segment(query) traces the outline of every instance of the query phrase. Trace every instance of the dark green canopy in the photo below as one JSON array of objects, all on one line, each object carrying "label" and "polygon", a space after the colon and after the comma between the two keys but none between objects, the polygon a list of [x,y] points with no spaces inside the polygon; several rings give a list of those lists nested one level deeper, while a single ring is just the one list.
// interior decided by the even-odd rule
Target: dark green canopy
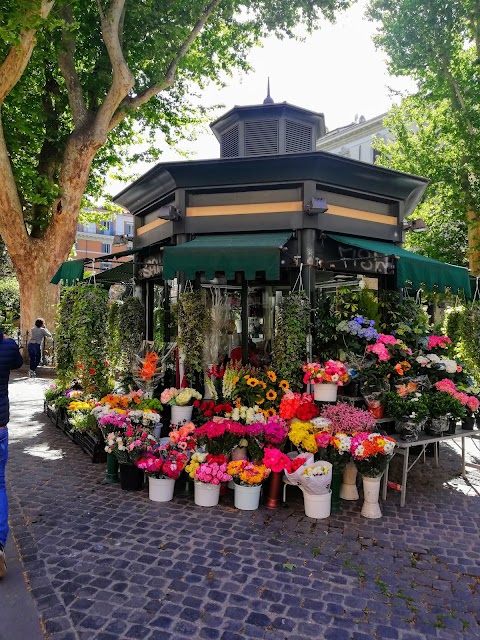
[{"label": "dark green canopy", "polygon": [[188,279],[195,279],[195,272],[204,272],[207,279],[213,279],[216,272],[224,272],[227,279],[233,279],[236,272],[244,272],[246,279],[253,280],[259,271],[264,271],[268,280],[278,280],[280,275],[280,250],[287,242],[291,236],[291,232],[272,232],[241,234],[220,234],[199,236],[190,242],[170,247],[165,247],[163,254],[163,279],[168,280],[174,279],[176,271],[183,272]]},{"label": "dark green canopy", "polygon": [[392,255],[396,256],[396,270],[398,286],[416,289],[424,289],[428,291],[436,291],[443,292],[448,288],[455,294],[462,290],[467,298],[472,298],[469,274],[466,268],[444,263],[412,252],[391,243],[329,233],[328,237],[340,243],[346,244],[378,253],[387,256]]},{"label": "dark green canopy", "polygon": [[84,260],[77,260],[67,261],[62,264],[53,277],[51,281],[52,284],[59,284],[62,280],[65,285],[73,285],[79,280],[83,280],[84,268]]}]

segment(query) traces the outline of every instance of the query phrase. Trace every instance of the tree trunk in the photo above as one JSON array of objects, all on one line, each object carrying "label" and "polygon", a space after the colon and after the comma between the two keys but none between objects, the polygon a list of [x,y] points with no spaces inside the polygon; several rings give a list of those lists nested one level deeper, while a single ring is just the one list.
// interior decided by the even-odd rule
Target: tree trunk
[{"label": "tree trunk", "polygon": [[25,339],[27,331],[29,336],[36,319],[41,316],[45,321],[46,327],[52,334],[55,330],[55,319],[59,293],[59,286],[50,284],[50,277],[39,271],[33,271],[27,274],[17,275],[19,283],[20,295],[21,325],[21,330],[23,338]]},{"label": "tree trunk", "polygon": [[469,266],[471,271],[471,275],[476,276],[480,275],[480,216],[475,210],[469,210],[467,215],[468,227],[468,240],[469,252],[468,250]]}]

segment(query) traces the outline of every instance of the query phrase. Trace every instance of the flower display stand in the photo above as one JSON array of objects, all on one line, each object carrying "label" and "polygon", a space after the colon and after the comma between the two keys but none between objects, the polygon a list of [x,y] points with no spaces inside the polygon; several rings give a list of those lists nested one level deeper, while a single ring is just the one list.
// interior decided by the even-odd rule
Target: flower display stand
[{"label": "flower display stand", "polygon": [[171,407],[171,424],[180,424],[191,421],[193,409],[193,406],[177,406],[175,405]]},{"label": "flower display stand", "polygon": [[234,506],[240,510],[254,510],[258,509],[259,505],[261,490],[261,485],[253,486],[243,486],[235,483],[234,494]]},{"label": "flower display stand", "polygon": [[366,518],[375,519],[381,518],[382,514],[379,503],[379,494],[380,490],[381,476],[372,478],[370,477],[363,476],[364,503],[361,511],[361,515]]},{"label": "flower display stand", "polygon": [[337,512],[341,510],[340,490],[342,485],[343,471],[333,469],[331,485],[331,512]]},{"label": "flower display stand", "polygon": [[120,483],[122,490],[137,491],[142,490],[144,483],[144,472],[133,464],[120,464]]},{"label": "flower display stand", "polygon": [[336,384],[328,383],[318,383],[314,385],[314,400],[320,402],[336,402],[337,398],[338,391],[338,387]]},{"label": "flower display stand", "polygon": [[113,453],[109,453],[106,457],[106,470],[104,483],[109,484],[115,484],[119,482],[119,465],[118,461],[116,457]]},{"label": "flower display stand", "polygon": [[342,484],[340,490],[340,497],[342,500],[355,501],[359,499],[359,495],[356,483],[358,471],[353,461],[350,461],[346,466],[343,472],[342,480]]},{"label": "flower display stand", "polygon": [[196,505],[206,507],[212,507],[217,505],[219,501],[220,493],[220,485],[215,485],[202,482],[194,482],[194,501]]},{"label": "flower display stand", "polygon": [[269,477],[267,487],[267,499],[265,505],[267,509],[276,509],[280,507],[282,503],[281,499],[282,485],[282,480],[283,472],[276,472],[272,471]]},{"label": "flower display stand", "polygon": [[151,501],[158,502],[168,502],[173,499],[175,484],[175,479],[167,478],[157,478],[149,476],[148,480],[149,484],[149,497]]},{"label": "flower display stand", "polygon": [[107,455],[105,451],[105,444],[103,438],[95,435],[88,432],[84,432],[81,444],[83,450],[90,458],[93,463],[104,463],[107,459]]},{"label": "flower display stand", "polygon": [[331,513],[331,506],[332,492],[328,490],[328,493],[319,495],[315,494],[311,494],[304,490],[302,486],[301,488],[304,496],[304,500],[305,516],[316,519],[323,519],[329,517]]}]

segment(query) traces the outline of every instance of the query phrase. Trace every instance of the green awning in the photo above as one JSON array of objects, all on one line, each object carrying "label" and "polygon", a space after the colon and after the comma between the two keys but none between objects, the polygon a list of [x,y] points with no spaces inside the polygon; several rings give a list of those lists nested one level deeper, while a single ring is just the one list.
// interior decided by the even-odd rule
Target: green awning
[{"label": "green awning", "polygon": [[95,275],[95,280],[107,284],[126,283],[130,282],[134,276],[134,261],[128,261],[110,269],[106,269]]},{"label": "green awning", "polygon": [[328,237],[340,243],[346,244],[385,255],[395,255],[397,259],[396,266],[397,282],[399,287],[413,288],[417,290],[421,288],[430,291],[438,291],[443,293],[448,288],[455,294],[462,290],[466,297],[471,298],[471,290],[469,274],[466,268],[449,264],[426,257],[407,250],[392,243],[328,233]]},{"label": "green awning", "polygon": [[163,279],[168,280],[174,279],[176,271],[183,272],[188,279],[193,279],[196,272],[204,272],[207,279],[213,279],[216,272],[224,272],[226,278],[230,280],[235,277],[235,272],[244,272],[247,279],[254,280],[257,272],[264,271],[267,280],[278,280],[280,276],[280,250],[291,237],[291,232],[265,232],[263,233],[202,235],[187,243],[165,248],[163,254]]},{"label": "green awning", "polygon": [[51,284],[59,284],[62,280],[65,285],[73,285],[79,280],[83,280],[84,268],[84,259],[64,262],[57,271],[51,280]]}]

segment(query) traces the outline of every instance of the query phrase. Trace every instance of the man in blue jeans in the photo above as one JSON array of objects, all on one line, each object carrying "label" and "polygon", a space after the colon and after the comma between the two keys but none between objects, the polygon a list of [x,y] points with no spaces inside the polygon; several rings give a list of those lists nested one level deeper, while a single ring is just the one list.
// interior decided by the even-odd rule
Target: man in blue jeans
[{"label": "man in blue jeans", "polygon": [[10,371],[22,367],[23,360],[18,347],[14,340],[4,336],[2,329],[0,327],[0,579],[5,575],[7,569],[5,559],[5,553],[4,548],[6,543],[8,532],[8,505],[5,480],[5,471],[8,455],[8,431],[7,426],[9,419],[9,409],[8,386]]}]

